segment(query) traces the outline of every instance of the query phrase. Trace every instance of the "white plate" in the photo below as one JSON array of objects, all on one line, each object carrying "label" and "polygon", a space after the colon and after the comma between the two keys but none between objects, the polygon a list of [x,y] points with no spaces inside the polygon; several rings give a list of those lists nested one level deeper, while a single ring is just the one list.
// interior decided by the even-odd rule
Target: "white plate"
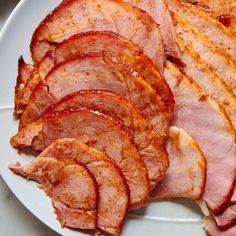
[{"label": "white plate", "polygon": [[[73,231],[68,229],[61,229],[59,224],[54,215],[50,200],[40,189],[36,187],[36,183],[28,181],[11,173],[8,169],[8,165],[17,161],[24,163],[28,163],[33,158],[25,155],[18,155],[16,151],[12,149],[9,143],[10,137],[17,132],[17,122],[13,120],[12,116],[14,93],[13,95],[17,72],[17,61],[19,56],[23,55],[27,62],[31,62],[30,58],[29,45],[32,33],[41,20],[56,6],[59,4],[60,0],[22,0],[18,5],[11,15],[1,33],[0,40],[0,107],[0,151],[1,155],[0,162],[0,173],[9,187],[26,208],[34,214],[39,219],[57,232],[66,236],[83,235],[82,233]],[[131,236],[131,235],[140,236],[154,236],[158,235],[163,236],[205,236],[202,226],[202,216],[197,206],[189,201],[182,200],[180,201],[174,201],[170,202],[166,201],[152,202],[145,208],[131,214],[126,221],[122,235]]]}]

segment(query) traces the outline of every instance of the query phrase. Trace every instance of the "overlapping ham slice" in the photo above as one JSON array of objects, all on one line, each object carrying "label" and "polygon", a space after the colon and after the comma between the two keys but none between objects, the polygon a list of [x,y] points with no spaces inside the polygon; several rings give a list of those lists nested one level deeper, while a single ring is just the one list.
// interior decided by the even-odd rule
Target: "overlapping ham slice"
[{"label": "overlapping ham slice", "polygon": [[199,55],[203,60],[207,62],[216,75],[222,79],[222,80],[236,96],[236,82],[235,84],[236,76],[236,65],[230,56],[228,56],[221,50],[217,47],[203,34],[196,28],[192,25],[186,21],[182,19],[173,13],[173,20],[175,24],[175,28],[178,34],[182,37],[185,42],[193,47],[193,48]]},{"label": "overlapping ham slice", "polygon": [[138,150],[141,157],[144,163],[147,168],[148,173],[148,177],[150,181],[150,185],[154,187],[158,181],[162,178],[168,166],[168,156],[166,152],[164,144],[157,133],[154,130],[148,123],[141,115],[135,107],[131,104],[124,98],[115,94],[105,91],[81,91],[67,96],[56,104],[55,104],[44,112],[41,117],[44,118],[51,115],[55,112],[71,109],[78,107],[86,107],[86,108],[101,112],[117,119],[123,124],[125,129],[133,138]]},{"label": "overlapping ham slice", "polygon": [[204,188],[205,181],[206,167],[205,158],[198,145],[183,129],[176,127],[170,127],[169,135],[169,139],[167,143],[167,149],[169,156],[170,166],[161,182],[158,184],[152,193],[152,197],[157,198],[181,198],[179,197],[187,198],[195,200],[200,199]]},{"label": "overlapping ham slice", "polygon": [[63,111],[55,113],[48,117],[40,121],[31,124],[11,138],[11,145],[16,148],[31,147],[33,150],[42,151],[54,141],[61,138],[75,138],[84,143],[103,152],[110,157],[115,160],[116,164],[120,167],[126,179],[130,192],[130,208],[138,208],[147,202],[149,196],[150,190],[145,166],[141,159],[137,150],[131,139],[118,123],[108,117],[96,112],[86,109],[78,108],[75,110]]},{"label": "overlapping ham slice", "polygon": [[124,0],[127,2],[147,12],[155,21],[160,27],[160,30],[164,45],[165,51],[166,56],[171,59],[176,59],[174,60],[180,61],[180,54],[178,46],[175,39],[175,32],[170,14],[168,10],[168,8],[164,0],[148,0],[144,1],[138,0]]},{"label": "overlapping ham slice", "polygon": [[28,179],[34,180],[38,182],[40,186],[51,199],[57,217],[62,227],[67,227],[75,229],[89,229],[94,230],[96,229],[97,213],[97,202],[98,200],[96,183],[86,168],[81,165],[72,163],[65,164],[64,162],[56,160],[52,158],[40,158],[34,160],[26,166],[22,166],[18,163],[8,166],[12,171]]},{"label": "overlapping ham slice", "polygon": [[236,33],[236,7],[235,0],[227,0],[227,2],[224,1],[226,0],[216,0],[218,1],[212,0],[186,0],[189,2],[203,9],[211,16],[215,18],[225,26],[231,30],[235,35]]},{"label": "overlapping ham slice", "polygon": [[208,95],[219,103],[225,111],[233,126],[236,131],[236,97],[219,77],[210,69],[208,64],[200,58],[198,54],[194,50],[191,46],[187,45],[179,36],[178,40],[181,46],[181,50],[182,54],[181,59],[185,65],[184,70],[185,74],[194,80],[204,91]]},{"label": "overlapping ham slice", "polygon": [[235,133],[231,124],[218,104],[206,96],[197,85],[196,83],[180,73],[180,71],[170,63],[168,63],[164,74],[174,94],[176,103],[173,122],[174,125],[184,128],[200,146],[206,158],[207,164],[207,175],[203,198],[211,210],[215,213],[223,211],[233,194],[235,175],[236,161]]},{"label": "overlapping ham slice", "polygon": [[25,86],[27,82],[31,77],[34,70],[34,68],[32,65],[25,63],[25,62],[22,56],[21,56],[18,61],[18,74],[15,89],[15,100],[14,117],[17,118],[22,114],[24,107],[22,107],[22,101],[21,101],[23,97],[24,91]]},{"label": "overlapping ham slice", "polygon": [[67,95],[82,90],[108,90],[126,97],[144,116],[151,123],[161,136],[165,137],[168,129],[169,122],[171,118],[171,114],[167,111],[165,106],[158,95],[153,88],[148,85],[142,78],[137,76],[122,64],[113,60],[111,56],[99,54],[94,55],[90,54],[83,57],[79,56],[69,59],[54,67],[54,68],[48,75],[45,80],[45,85],[40,85],[34,90],[29,103],[22,116],[20,126],[21,128],[37,119],[46,108],[55,103]]},{"label": "overlapping ham slice", "polygon": [[164,51],[159,29],[156,23],[149,15],[127,3],[120,0],[72,0],[63,2],[44,19],[34,32],[30,46],[33,60],[36,64],[41,61],[46,52],[53,49],[55,45],[61,42],[71,36],[82,32],[93,31],[112,31],[117,33],[128,40],[130,40],[143,49],[145,54],[150,57],[161,72],[163,71],[164,57]]},{"label": "overlapping ham slice", "polygon": [[60,139],[54,142],[39,155],[36,159],[43,158],[54,158],[65,163],[75,162],[85,166],[91,173],[94,177],[97,183],[99,199],[98,198],[97,221],[97,227],[100,229],[113,235],[119,235],[128,207],[129,195],[125,180],[122,173],[110,158],[106,157],[103,153],[91,148],[84,144],[77,141],[78,140],[65,138],[66,139]]},{"label": "overlapping ham slice", "polygon": [[217,20],[211,17],[203,10],[199,8],[185,2],[186,1],[178,0],[166,0],[168,6],[171,11],[174,12],[181,17],[181,18],[186,20],[196,27],[212,41],[218,48],[223,50],[228,54],[236,61],[236,43],[234,35],[225,27]]},{"label": "overlapping ham slice", "polygon": [[217,225],[213,217],[211,216],[207,217],[205,217],[204,221],[204,225],[206,232],[208,236],[235,236],[236,234],[236,226],[234,226],[226,230],[221,230]]},{"label": "overlapping ham slice", "polygon": [[112,54],[113,57],[122,63],[124,63],[139,74],[142,78],[146,80],[148,84],[152,86],[157,92],[160,97],[165,104],[167,109],[172,113],[174,105],[173,95],[167,83],[160,74],[155,67],[152,61],[144,54],[142,50],[131,42],[112,32],[103,32],[99,31],[95,32],[88,32],[75,35],[65,40],[56,47],[54,51],[46,54],[42,61],[39,65],[38,72],[40,76],[43,80],[51,69],[57,64],[71,57],[78,55],[83,55],[93,53],[99,53],[106,52]]}]

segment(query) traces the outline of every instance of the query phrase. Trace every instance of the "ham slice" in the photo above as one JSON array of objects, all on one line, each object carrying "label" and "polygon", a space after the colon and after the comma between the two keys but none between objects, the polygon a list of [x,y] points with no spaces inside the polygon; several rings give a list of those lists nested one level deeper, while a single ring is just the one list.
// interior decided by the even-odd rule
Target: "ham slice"
[{"label": "ham slice", "polygon": [[236,95],[236,82],[235,84],[236,76],[236,65],[232,58],[228,56],[220,49],[215,45],[203,34],[196,28],[192,25],[186,21],[182,19],[173,13],[173,20],[175,24],[176,31],[183,39],[187,44],[192,46],[193,48],[199,55],[210,67],[214,71],[217,76],[221,78],[223,82],[227,85],[232,92]]},{"label": "ham slice", "polygon": [[166,0],[168,5],[169,9],[183,19],[187,20],[189,22],[193,25],[198,28],[198,30],[210,39],[218,48],[223,50],[229,55],[236,61],[236,41],[234,35],[225,27],[218,20],[214,19],[207,14],[204,10],[182,1],[183,0]]},{"label": "ham slice", "polygon": [[124,0],[127,2],[147,12],[155,21],[160,27],[160,30],[164,45],[165,51],[167,58],[172,59],[179,61],[180,61],[180,54],[179,50],[178,45],[175,39],[175,32],[172,20],[167,6],[165,2],[165,0],[148,0],[144,1],[138,0]]},{"label": "ham slice", "polygon": [[54,51],[46,54],[42,61],[39,65],[38,72],[42,80],[44,80],[49,71],[57,64],[71,57],[78,55],[82,55],[94,53],[99,53],[106,52],[112,54],[113,57],[122,63],[124,63],[139,74],[142,78],[146,80],[148,84],[154,88],[165,104],[167,109],[172,113],[174,105],[173,95],[168,85],[161,75],[160,75],[152,61],[144,54],[142,50],[131,42],[112,32],[104,32],[98,31],[96,32],[88,32],[75,35],[64,41],[57,46]]},{"label": "ham slice", "polygon": [[235,203],[233,204],[229,204],[229,205],[221,214],[215,215],[214,216],[216,222],[218,227],[222,229],[227,229],[235,225],[236,223],[236,205]]},{"label": "ham slice", "polygon": [[138,208],[146,203],[148,199],[150,191],[148,181],[146,169],[132,140],[127,134],[121,126],[109,117],[87,109],[75,109],[77,110],[62,111],[51,115],[40,121],[31,124],[11,138],[11,145],[16,148],[29,147],[37,151],[42,151],[54,141],[61,138],[75,138],[103,152],[110,157],[115,160],[116,164],[120,167],[126,179],[130,192],[130,208]]},{"label": "ham slice", "polygon": [[120,35],[126,39],[130,40],[143,49],[145,54],[151,58],[161,73],[163,72],[164,56],[164,51],[159,29],[156,23],[149,15],[137,8],[120,0],[73,0],[62,3],[44,19],[34,32],[30,46],[33,60],[36,64],[41,61],[46,52],[53,49],[55,45],[61,42],[71,36],[82,32],[93,31],[112,31]]},{"label": "ham slice", "polygon": [[164,144],[159,136],[149,124],[141,115],[137,109],[124,98],[115,94],[105,91],[81,91],[67,96],[63,99],[57,103],[53,105],[43,113],[41,117],[44,118],[51,115],[56,112],[66,110],[72,109],[78,107],[86,107],[86,108],[101,112],[121,122],[126,130],[132,137],[136,145],[139,152],[140,156],[144,163],[147,169],[148,173],[148,177],[150,181],[150,186],[155,186],[165,173],[168,166],[168,156],[166,152]]},{"label": "ham slice", "polygon": [[231,124],[218,104],[205,95],[195,82],[185,76],[175,67],[170,63],[168,63],[164,74],[172,90],[175,97],[176,105],[174,113],[174,118],[172,124],[185,129],[199,145],[205,156],[207,163],[207,174],[205,187],[203,195],[203,199],[214,213],[218,213],[224,210],[233,194],[235,176],[236,160],[235,133]]},{"label": "ham slice", "polygon": [[22,105],[22,100],[24,93],[24,89],[27,82],[31,77],[34,70],[34,68],[32,65],[25,63],[25,62],[22,56],[21,56],[18,61],[18,74],[15,89],[15,107],[14,114],[13,114],[16,119],[20,118],[24,108]]},{"label": "ham slice", "polygon": [[78,140],[65,138],[66,139],[60,139],[54,142],[39,155],[36,159],[43,158],[54,158],[65,163],[69,163],[74,161],[86,167],[94,177],[97,183],[99,199],[98,199],[97,222],[97,227],[102,230],[110,234],[115,235],[119,235],[127,210],[128,206],[129,196],[128,190],[126,186],[126,182],[123,175],[120,170],[109,157],[106,157],[103,153],[91,148],[84,144],[77,141]]},{"label": "ham slice", "polygon": [[218,1],[212,0],[186,0],[189,2],[193,4],[198,7],[202,8],[204,10],[211,16],[215,18],[226,27],[230,29],[235,35],[236,33],[236,7],[235,0],[227,0],[227,5],[225,1],[226,0],[216,0]]},{"label": "ham slice", "polygon": [[152,194],[153,198],[189,198],[193,200],[197,200],[201,198],[205,183],[206,165],[204,156],[198,145],[183,129],[176,127],[170,127],[169,135],[169,139],[167,143],[167,149],[169,156],[170,166],[161,182],[157,185]]},{"label": "ham slice", "polygon": [[236,234],[236,226],[234,226],[226,230],[221,230],[217,225],[213,217],[211,216],[207,217],[206,216],[204,220],[205,228],[206,232],[208,236],[235,236]]},{"label": "ham slice", "polygon": [[130,102],[134,104],[137,108],[144,116],[155,128],[162,137],[166,137],[166,134],[171,117],[165,106],[153,88],[148,85],[143,79],[135,75],[122,64],[115,61],[110,56],[98,54],[94,55],[90,54],[83,57],[79,56],[68,60],[59,64],[50,72],[45,80],[46,86],[40,85],[34,90],[29,103],[22,116],[20,126],[21,128],[37,119],[42,112],[51,105],[55,103],[67,95],[82,90],[108,90],[126,97]]},{"label": "ham slice", "polygon": [[22,166],[18,163],[14,165],[10,165],[9,168],[14,172],[28,179],[34,180],[38,182],[47,195],[51,198],[55,213],[62,227],[67,227],[75,229],[89,229],[94,230],[96,229],[97,207],[97,201],[98,201],[96,184],[93,178],[88,171],[88,170],[81,165],[72,163],[67,165],[63,162],[50,158],[40,158],[34,160],[26,166]]},{"label": "ham slice", "polygon": [[182,57],[181,58],[185,66],[183,70],[187,76],[191,78],[203,89],[205,93],[218,102],[225,111],[233,126],[236,131],[236,97],[219,77],[211,70],[206,62],[202,60],[192,47],[186,44],[182,38],[178,37],[178,40],[181,46]]}]

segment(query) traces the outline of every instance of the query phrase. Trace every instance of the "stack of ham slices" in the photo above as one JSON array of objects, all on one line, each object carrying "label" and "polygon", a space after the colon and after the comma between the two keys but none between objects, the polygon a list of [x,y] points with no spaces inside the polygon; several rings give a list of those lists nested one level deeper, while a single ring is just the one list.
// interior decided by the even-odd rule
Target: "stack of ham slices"
[{"label": "stack of ham slices", "polygon": [[38,182],[40,186],[51,199],[56,216],[62,227],[92,230],[96,234],[103,232],[113,235],[120,235],[128,211],[147,205],[150,199],[189,198],[199,204],[205,216],[205,228],[208,235],[236,236],[236,192],[235,188],[236,162],[236,55],[235,16],[236,6],[234,1],[229,1],[230,6],[211,0],[188,1],[177,0],[65,0],[39,24],[33,35],[30,46],[33,64],[27,64],[21,56],[18,65],[18,75],[15,90],[15,106],[14,117],[19,120],[19,129],[17,134],[11,138],[11,146],[28,153],[29,149],[39,155],[31,162],[23,167],[20,163],[11,164],[9,168],[15,173]]}]

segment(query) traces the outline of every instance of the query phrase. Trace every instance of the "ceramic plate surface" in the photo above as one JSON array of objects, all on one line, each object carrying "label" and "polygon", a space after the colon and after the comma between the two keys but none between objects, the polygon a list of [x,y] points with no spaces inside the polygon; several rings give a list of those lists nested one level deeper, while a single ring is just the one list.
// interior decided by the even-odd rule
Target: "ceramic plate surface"
[{"label": "ceramic plate surface", "polygon": [[[23,55],[27,62],[31,62],[29,49],[29,45],[33,31],[44,17],[59,4],[60,0],[22,0],[18,5],[11,15],[3,29],[0,36],[0,132],[0,149],[1,153],[0,162],[0,173],[9,187],[26,208],[34,214],[40,220],[60,234],[66,236],[84,235],[83,233],[61,228],[53,212],[50,200],[44,193],[44,192],[37,187],[35,182],[31,182],[15,175],[8,170],[8,164],[19,161],[26,165],[33,157],[22,155],[18,155],[16,151],[10,146],[9,141],[10,137],[17,132],[17,126],[18,122],[13,119],[14,88],[17,74],[17,63],[19,55]],[[202,216],[199,209],[195,204],[185,200],[179,201],[165,201],[151,202],[147,207],[135,212],[130,213],[121,235],[128,236],[200,236],[204,236]]]}]

